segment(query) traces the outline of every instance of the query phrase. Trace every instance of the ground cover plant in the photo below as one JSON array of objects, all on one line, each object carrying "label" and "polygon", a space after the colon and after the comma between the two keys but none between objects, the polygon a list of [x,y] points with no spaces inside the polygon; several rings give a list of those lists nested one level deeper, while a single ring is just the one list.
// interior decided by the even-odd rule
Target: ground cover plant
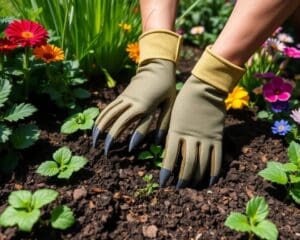
[{"label": "ground cover plant", "polygon": [[[1,139],[6,143],[0,143],[0,165],[13,163],[13,158],[7,158],[8,149],[19,156],[19,163],[4,174],[0,173],[0,239],[75,239],[160,239],[194,239],[259,239],[300,239],[300,214],[298,202],[299,120],[299,44],[284,28],[277,30],[252,57],[247,64],[247,72],[239,85],[228,96],[225,102],[228,112],[225,123],[223,164],[220,179],[211,187],[204,181],[201,186],[177,190],[173,187],[176,183],[176,172],[169,180],[169,187],[162,189],[158,188],[159,168],[163,155],[163,147],[154,145],[151,133],[140,148],[128,153],[128,143],[134,127],[129,127],[113,146],[108,157],[103,155],[103,140],[96,149],[92,147],[91,129],[96,115],[125,89],[130,78],[126,71],[135,69],[139,56],[137,37],[139,33],[139,9],[135,8],[137,1],[122,2],[106,0],[96,1],[4,1],[0,1],[0,14],[7,15],[0,20],[1,39],[0,44],[1,66],[0,103],[0,125]],[[186,26],[184,38],[189,39],[183,47],[177,73],[177,90],[179,91],[202,52],[200,47],[210,43],[221,28],[233,5],[232,1],[200,1],[189,4],[188,0],[182,3],[176,26]],[[41,30],[41,35],[45,43],[36,45],[32,42],[16,42],[11,30],[9,35],[6,30],[13,22],[16,27],[20,21],[26,21],[25,26],[34,26]],[[16,149],[11,138],[16,128],[29,125],[38,126],[38,134],[27,149]],[[91,74],[100,72],[103,78],[90,78]],[[125,82],[115,82],[118,71]],[[30,134],[17,134],[18,138],[22,137],[27,141]],[[198,7],[205,22],[196,22],[199,16]],[[38,195],[42,195],[43,204],[35,201]],[[104,75],[106,80],[110,88],[103,86]],[[156,123],[152,124],[150,132],[154,133]],[[49,197],[40,193],[50,191]],[[51,58],[44,53],[54,53]],[[237,223],[231,219],[243,219]],[[105,22],[102,18],[111,20]]]}]

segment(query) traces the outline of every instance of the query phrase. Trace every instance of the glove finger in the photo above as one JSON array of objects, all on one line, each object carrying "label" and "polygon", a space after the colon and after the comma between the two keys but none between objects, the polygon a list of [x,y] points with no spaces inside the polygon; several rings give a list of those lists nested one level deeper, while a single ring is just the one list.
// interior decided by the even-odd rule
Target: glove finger
[{"label": "glove finger", "polygon": [[210,177],[210,181],[209,185],[211,185],[215,183],[216,182],[221,170],[222,158],[222,144],[223,143],[219,142],[214,143],[214,144],[211,156],[211,162]]},{"label": "glove finger", "polygon": [[175,95],[171,97],[163,104],[160,115],[159,116],[156,129],[155,144],[161,144],[165,138],[168,130],[171,114],[173,104],[175,99]]},{"label": "glove finger", "polygon": [[199,153],[198,158],[198,162],[195,173],[193,182],[195,187],[199,185],[207,169],[209,160],[211,157],[211,146],[209,143],[201,141],[198,152]]},{"label": "glove finger", "polygon": [[153,114],[149,114],[140,121],[131,138],[129,145],[129,152],[130,152],[139,145],[143,140],[149,131],[151,123],[153,122],[154,116],[154,112]]},{"label": "glove finger", "polygon": [[179,177],[176,187],[177,189],[186,187],[189,183],[195,171],[195,168],[197,164],[198,154],[198,148],[197,143],[195,140],[187,139],[183,142],[182,147],[182,152],[181,150],[182,156],[181,166],[180,170]]},{"label": "glove finger", "polygon": [[176,161],[178,156],[181,144],[180,138],[178,135],[174,134],[169,134],[167,138],[166,146],[165,155],[160,173],[160,187],[164,187],[166,183],[171,175],[171,173],[173,170],[175,166]]},{"label": "glove finger", "polygon": [[117,138],[118,136],[122,134],[122,133],[126,128],[130,126],[130,124],[137,120],[142,114],[141,112],[137,111],[137,109],[133,107],[129,107],[115,122],[108,133],[105,140],[104,147],[104,152],[107,157],[108,152],[113,140]]}]

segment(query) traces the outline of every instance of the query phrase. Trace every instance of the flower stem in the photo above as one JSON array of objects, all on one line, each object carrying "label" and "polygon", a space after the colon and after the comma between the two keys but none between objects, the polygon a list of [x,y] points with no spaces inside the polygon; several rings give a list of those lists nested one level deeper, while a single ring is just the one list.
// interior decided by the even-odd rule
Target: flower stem
[{"label": "flower stem", "polygon": [[29,47],[25,47],[25,50],[23,58],[23,65],[24,81],[25,98],[26,99],[28,98],[29,90],[30,71],[29,64],[29,59],[30,49]]},{"label": "flower stem", "polygon": [[0,54],[0,73],[3,72],[4,68],[4,55],[2,54]]}]

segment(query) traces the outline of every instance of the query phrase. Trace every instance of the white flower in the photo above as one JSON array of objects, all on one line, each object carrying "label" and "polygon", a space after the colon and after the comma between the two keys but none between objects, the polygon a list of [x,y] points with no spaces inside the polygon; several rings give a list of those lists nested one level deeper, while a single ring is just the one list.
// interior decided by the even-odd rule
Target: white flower
[{"label": "white flower", "polygon": [[277,39],[282,42],[287,43],[292,43],[294,42],[293,38],[289,35],[285,33],[280,33],[277,35]]},{"label": "white flower", "polygon": [[199,35],[203,33],[204,33],[205,29],[203,26],[195,26],[197,27],[193,27],[190,31],[191,34],[194,35]]},{"label": "white flower", "polygon": [[300,108],[296,109],[298,110],[292,110],[292,114],[290,114],[290,116],[296,123],[300,124]]}]

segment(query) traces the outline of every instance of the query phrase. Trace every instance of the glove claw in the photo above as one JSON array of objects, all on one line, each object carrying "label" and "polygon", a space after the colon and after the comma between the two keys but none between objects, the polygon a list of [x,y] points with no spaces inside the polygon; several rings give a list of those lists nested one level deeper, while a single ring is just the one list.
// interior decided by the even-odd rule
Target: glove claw
[{"label": "glove claw", "polygon": [[216,176],[212,176],[210,177],[209,186],[210,186],[216,183],[218,179],[218,177]]},{"label": "glove claw", "polygon": [[167,132],[166,130],[160,129],[158,130],[157,130],[155,138],[155,141],[154,141],[156,145],[160,145],[162,143],[166,136]]},{"label": "glove claw", "polygon": [[104,154],[107,158],[108,153],[113,141],[113,137],[109,134],[108,133],[105,139],[104,146]]},{"label": "glove claw", "polygon": [[184,188],[188,185],[188,181],[181,179],[179,179],[176,186],[176,189]]},{"label": "glove claw", "polygon": [[140,133],[141,132],[135,131],[131,138],[129,145],[129,149],[128,151],[130,152],[139,145],[140,145],[140,144],[143,140],[145,137],[145,135]]},{"label": "glove claw", "polygon": [[171,171],[167,169],[163,168],[160,171],[159,182],[160,188],[163,188],[171,175]]},{"label": "glove claw", "polygon": [[100,133],[100,129],[99,129],[95,126],[94,125],[92,132],[92,144],[93,148],[95,148],[97,141],[98,138]]}]

